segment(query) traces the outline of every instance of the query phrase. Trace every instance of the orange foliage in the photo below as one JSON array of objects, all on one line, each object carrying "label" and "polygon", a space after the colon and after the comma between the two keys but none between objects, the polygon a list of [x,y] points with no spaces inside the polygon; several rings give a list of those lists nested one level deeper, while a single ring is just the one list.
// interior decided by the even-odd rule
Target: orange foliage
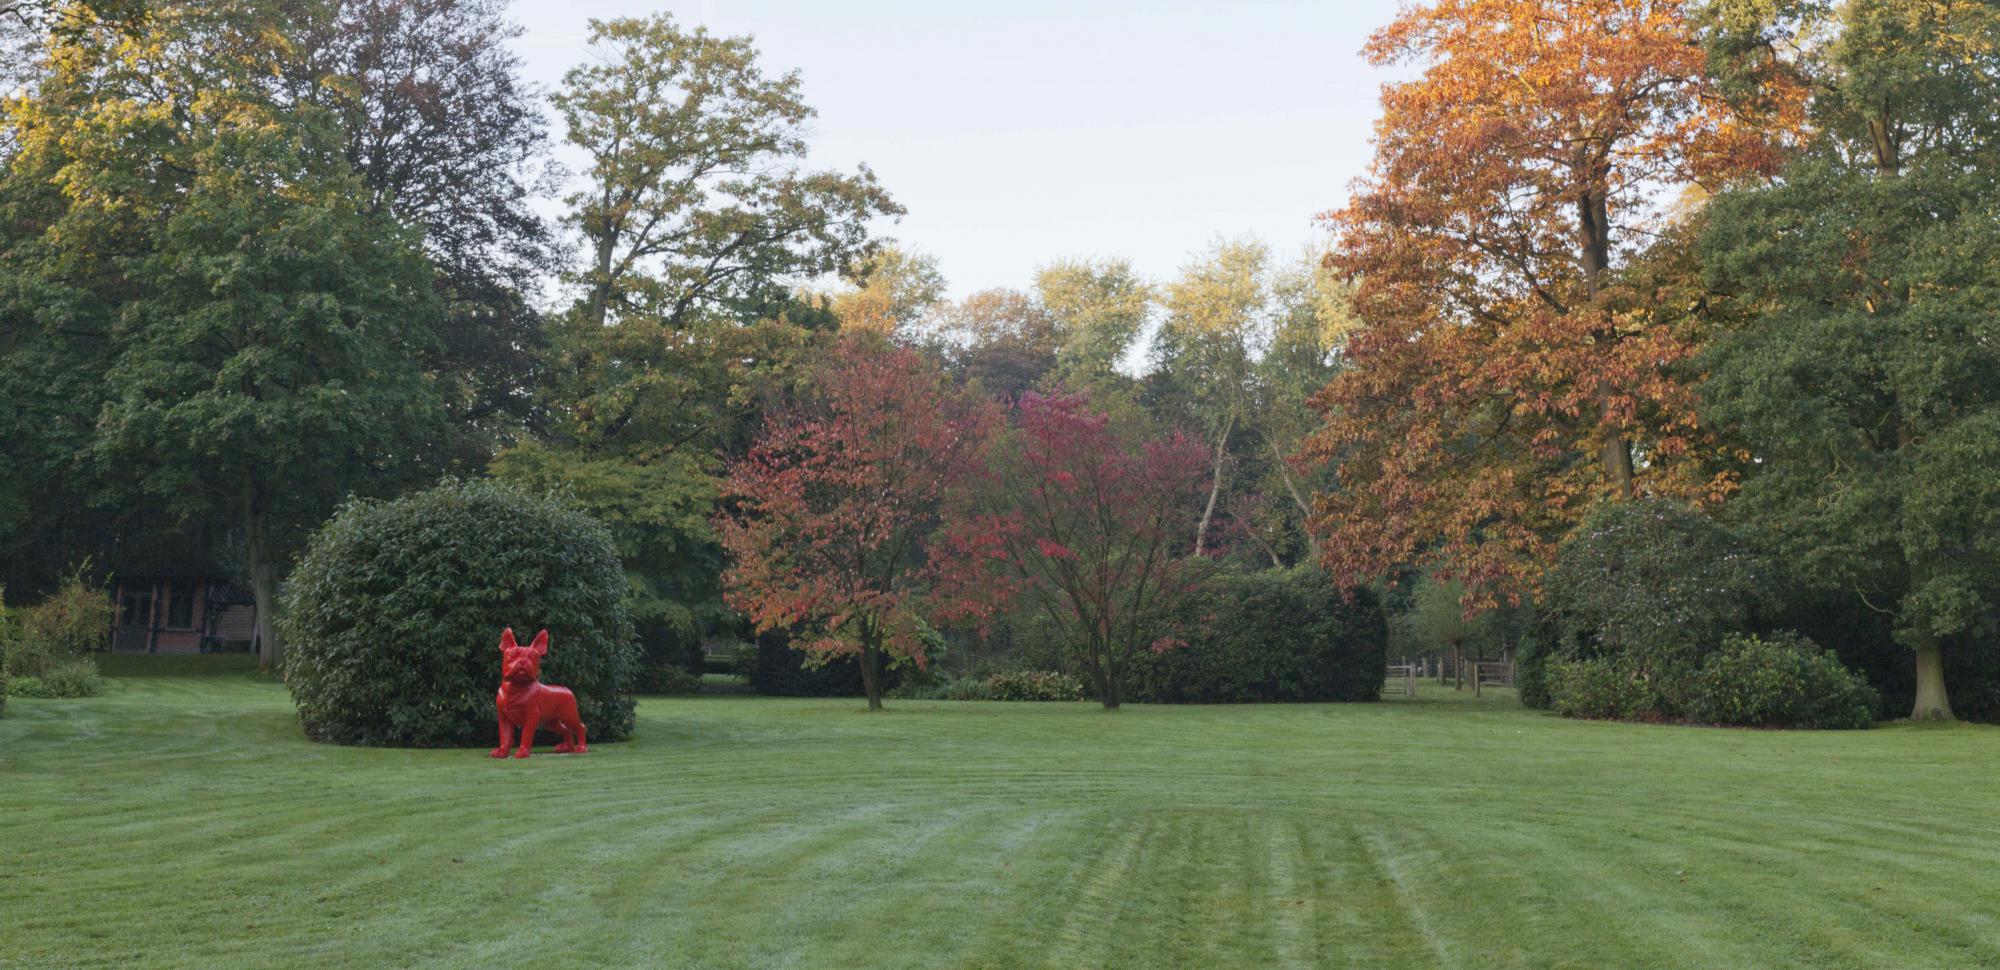
[{"label": "orange foliage", "polygon": [[1555,542],[1598,501],[1641,493],[1704,498],[1728,490],[1691,460],[1712,444],[1694,416],[1691,389],[1676,368],[1700,345],[1699,298],[1675,257],[1678,204],[1737,178],[1772,171],[1802,123],[1803,97],[1774,81],[1755,118],[1732,110],[1719,95],[1690,20],[1693,3],[1676,0],[1443,0],[1407,11],[1373,37],[1365,52],[1375,64],[1420,64],[1420,77],[1384,86],[1375,163],[1345,208],[1325,216],[1335,234],[1331,264],[1352,279],[1361,326],[1346,346],[1347,368],[1314,399],[1326,422],[1304,447],[1302,463],[1337,462],[1338,486],[1317,501],[1312,527],[1323,536],[1322,559],[1342,582],[1354,583],[1420,564],[1467,583],[1470,608],[1530,591]]}]

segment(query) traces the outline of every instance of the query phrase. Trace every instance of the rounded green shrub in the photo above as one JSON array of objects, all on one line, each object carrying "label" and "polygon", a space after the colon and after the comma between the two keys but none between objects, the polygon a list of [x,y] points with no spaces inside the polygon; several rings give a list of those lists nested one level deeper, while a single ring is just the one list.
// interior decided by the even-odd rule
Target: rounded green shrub
[{"label": "rounded green shrub", "polygon": [[1611,656],[1669,688],[1694,670],[1726,635],[1746,628],[1770,584],[1763,567],[1737,535],[1700,512],[1678,503],[1649,499],[1606,504],[1561,543],[1555,564],[1544,577],[1538,622],[1552,634],[1548,646],[1563,660]]},{"label": "rounded green shrub", "polygon": [[1550,708],[1564,717],[1596,719],[1625,719],[1654,713],[1658,706],[1652,689],[1624,663],[1604,658],[1576,661],[1551,661],[1546,664],[1545,683]]},{"label": "rounded green shrub", "polygon": [[489,481],[447,481],[434,488],[391,501],[348,502],[313,538],[285,587],[279,622],[286,655],[284,673],[306,733],[316,740],[355,745],[486,746],[493,742],[501,658],[498,643],[502,628],[513,627],[524,641],[542,627],[551,631],[551,648],[542,666],[543,681],[572,689],[592,742],[622,740],[633,731],[634,704],[626,695],[636,674],[637,648],[623,600],[626,583],[611,537],[599,522],[556,501]]},{"label": "rounded green shrub", "polygon": [[1870,727],[1880,698],[1861,676],[1842,666],[1836,657],[1801,635],[1784,631],[1767,637],[1730,636],[1720,651],[1708,658],[1696,675],[1687,715],[1697,721],[1728,725],[1845,729]]}]

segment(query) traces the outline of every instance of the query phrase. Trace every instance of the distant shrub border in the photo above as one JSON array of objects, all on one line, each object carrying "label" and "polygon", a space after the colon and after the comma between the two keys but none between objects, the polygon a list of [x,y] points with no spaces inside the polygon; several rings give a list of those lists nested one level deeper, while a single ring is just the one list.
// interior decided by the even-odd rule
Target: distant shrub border
[{"label": "distant shrub border", "polygon": [[1140,655],[1128,677],[1128,695],[1135,701],[1169,703],[1229,703],[1379,700],[1386,672],[1387,618],[1375,594],[1363,589],[1344,594],[1317,567],[1300,567],[1212,577],[1186,604],[1185,645]]},{"label": "distant shrub border", "polygon": [[[854,656],[849,655],[829,657],[817,666],[807,666],[808,655],[790,646],[788,637],[782,631],[758,635],[754,650],[745,651],[740,657],[741,672],[753,692],[760,695],[802,697],[865,697],[859,666]],[[884,690],[892,690],[901,683],[901,669],[887,665],[883,671]]]},{"label": "distant shrub border", "polygon": [[495,698],[500,672],[500,629],[550,630],[553,643],[542,668],[544,681],[573,689],[592,742],[622,740],[632,732],[635,703],[624,693],[633,686],[639,655],[623,600],[627,584],[610,536],[601,524],[559,502],[489,481],[447,481],[434,488],[391,501],[351,501],[318,532],[287,584],[279,621],[285,649],[285,676],[307,735],[318,740],[352,745],[491,746],[495,733]]}]

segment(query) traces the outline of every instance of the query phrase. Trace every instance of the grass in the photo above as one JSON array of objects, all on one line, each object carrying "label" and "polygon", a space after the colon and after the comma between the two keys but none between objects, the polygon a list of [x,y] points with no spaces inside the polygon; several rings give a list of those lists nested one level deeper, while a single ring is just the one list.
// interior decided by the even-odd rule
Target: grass
[{"label": "grass", "polygon": [[576,756],[493,762],[481,752],[342,749],[305,742],[281,687],[255,678],[233,657],[110,663],[107,695],[82,701],[13,700],[0,724],[0,967],[1235,967],[1832,968],[2000,966],[2000,729],[1894,727],[1855,733],[1765,732],[1568,722],[1524,711],[1498,692],[1479,702],[1437,691],[1375,705],[1129,708],[1109,716],[1086,704],[895,703],[886,715],[860,714],[858,703],[709,695],[641,702],[638,740]]}]

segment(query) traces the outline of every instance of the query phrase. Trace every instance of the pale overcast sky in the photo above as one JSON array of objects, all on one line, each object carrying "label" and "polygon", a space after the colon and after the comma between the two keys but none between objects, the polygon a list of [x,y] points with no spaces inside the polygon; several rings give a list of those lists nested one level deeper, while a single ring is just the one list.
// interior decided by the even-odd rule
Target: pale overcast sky
[{"label": "pale overcast sky", "polygon": [[1036,266],[1066,256],[1125,256],[1147,276],[1163,280],[1216,237],[1258,236],[1282,254],[1302,250],[1320,237],[1312,217],[1339,204],[1368,161],[1378,87],[1391,74],[1371,68],[1357,54],[1369,33],[1393,17],[1398,2],[1026,2],[978,4],[880,0],[732,0],[656,5],[634,0],[514,0],[513,15],[528,31],[519,43],[531,79],[549,89],[584,55],[588,19],[671,11],[683,24],[703,23],[716,33],[753,34],[767,73],[801,70],[806,98],[818,111],[812,142],[815,165],[848,169],[865,161],[910,213],[882,232],[938,258],[955,296],[994,286],[1026,287]]}]

